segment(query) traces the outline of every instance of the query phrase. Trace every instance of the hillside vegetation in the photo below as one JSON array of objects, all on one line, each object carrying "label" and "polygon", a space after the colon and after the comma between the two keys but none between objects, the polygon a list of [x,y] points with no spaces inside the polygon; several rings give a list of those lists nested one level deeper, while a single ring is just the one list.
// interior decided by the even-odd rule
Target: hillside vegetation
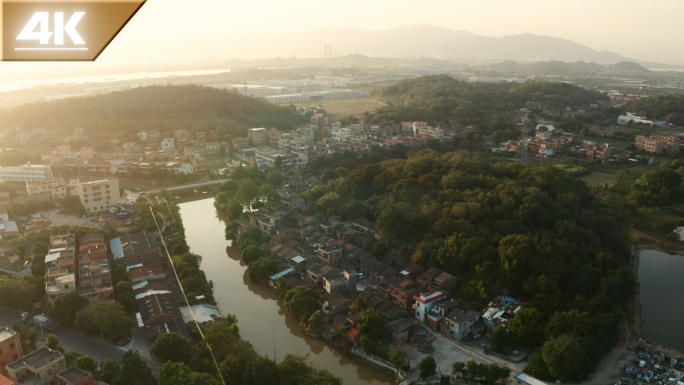
[{"label": "hillside vegetation", "polygon": [[598,93],[564,83],[537,82],[515,83],[470,83],[458,80],[446,75],[430,75],[401,81],[394,85],[378,89],[373,92],[390,100],[388,105],[377,109],[373,119],[377,121],[384,119],[397,122],[422,120],[430,122],[446,121],[450,118],[462,118],[473,119],[510,110],[518,109],[525,106],[527,101],[552,102],[559,106],[574,106],[585,105],[607,97]]},{"label": "hillside vegetation", "polygon": [[[435,266],[459,277],[462,294],[476,310],[487,304],[492,296],[507,293],[524,301],[529,309],[511,327],[513,341],[530,348],[542,347],[544,359],[537,370],[541,377],[547,368],[555,378],[581,380],[595,369],[601,358],[614,344],[615,332],[626,305],[634,298],[635,282],[629,263],[628,227],[630,212],[617,207],[605,208],[581,181],[568,175],[564,170],[548,165],[523,166],[516,163],[499,162],[465,151],[440,155],[430,149],[410,154],[408,159],[395,159],[375,164],[363,165],[326,187],[315,209],[349,219],[361,216],[377,224],[381,235],[372,252],[377,255],[391,247],[411,255],[413,260],[425,266]],[[563,361],[571,362],[561,369]]]},{"label": "hillside vegetation", "polygon": [[631,112],[635,112],[642,116],[646,116],[650,118],[658,119],[662,119],[679,126],[684,125],[684,95],[678,94],[676,95],[657,95],[630,101],[624,107],[625,111]]},{"label": "hillside vegetation", "polygon": [[25,129],[42,128],[70,130],[76,127],[82,127],[89,131],[105,133],[132,133],[142,130],[167,130],[187,129],[194,132],[217,130],[220,135],[240,136],[246,133],[248,127],[276,127],[280,129],[290,129],[306,120],[290,106],[275,106],[264,99],[243,96],[236,92],[192,85],[182,86],[149,86],[95,96],[72,98],[28,104],[9,109],[0,110],[0,128],[22,124]]}]

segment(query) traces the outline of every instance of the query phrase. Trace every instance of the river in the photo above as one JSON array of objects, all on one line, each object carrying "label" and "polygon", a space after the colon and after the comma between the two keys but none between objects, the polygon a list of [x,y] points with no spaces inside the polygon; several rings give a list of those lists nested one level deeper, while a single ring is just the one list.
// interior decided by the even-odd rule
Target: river
[{"label": "river", "polygon": [[250,342],[260,354],[274,357],[274,333],[276,359],[281,360],[287,353],[302,354],[309,353],[311,361],[320,368],[326,369],[343,380],[345,384],[395,384],[393,377],[346,357],[320,340],[304,336],[298,320],[287,313],[284,307],[271,288],[262,283],[258,284],[249,281],[246,271],[246,265],[241,261],[239,249],[230,246],[230,242],[225,240],[225,224],[218,216],[213,204],[214,200],[209,198],[179,204],[183,223],[186,230],[186,240],[192,252],[203,256],[202,267],[208,279],[213,281],[215,298],[224,314],[230,313],[237,316],[242,338]]},{"label": "river", "polygon": [[29,88],[40,85],[48,85],[58,83],[101,83],[128,80],[162,78],[167,78],[171,76],[187,76],[210,75],[229,72],[232,70],[223,68],[225,69],[193,70],[167,71],[159,72],[148,72],[128,73],[108,75],[93,75],[77,77],[70,77],[14,82],[0,82],[0,92],[7,91],[18,90],[24,88]]},{"label": "river", "polygon": [[650,250],[643,250],[639,256],[639,274],[642,316],[646,321],[642,326],[642,331],[645,337],[660,344],[684,352],[684,256],[668,254],[660,251]]}]

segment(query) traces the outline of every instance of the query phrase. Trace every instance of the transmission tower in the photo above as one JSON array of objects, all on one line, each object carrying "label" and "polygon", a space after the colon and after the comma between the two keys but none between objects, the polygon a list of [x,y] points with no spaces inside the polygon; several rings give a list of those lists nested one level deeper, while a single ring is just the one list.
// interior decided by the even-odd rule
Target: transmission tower
[{"label": "transmission tower", "polygon": [[523,134],[522,138],[523,144],[522,142],[523,148],[522,155],[522,159],[521,163],[524,164],[527,162],[527,155],[528,143],[527,136],[528,130],[527,121],[523,129]]},{"label": "transmission tower", "polygon": [[243,86],[244,91],[244,95],[247,96],[248,94],[248,90],[247,81],[244,81],[244,88]]},{"label": "transmission tower", "polygon": [[331,43],[325,43],[325,65],[326,69],[329,73],[330,70],[331,54]]}]

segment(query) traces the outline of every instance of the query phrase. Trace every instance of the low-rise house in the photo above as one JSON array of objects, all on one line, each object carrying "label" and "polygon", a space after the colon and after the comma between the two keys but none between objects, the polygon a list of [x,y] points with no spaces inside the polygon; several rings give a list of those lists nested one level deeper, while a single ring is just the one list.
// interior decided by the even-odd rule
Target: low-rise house
[{"label": "low-rise house", "polygon": [[343,255],[343,249],[340,247],[320,247],[316,252],[319,261],[323,263],[334,265],[337,261],[341,259]]},{"label": "low-rise house", "polygon": [[401,345],[407,343],[409,340],[409,328],[419,322],[417,319],[411,317],[409,318],[403,318],[386,323],[384,327],[386,333],[394,344]]},{"label": "low-rise house", "polygon": [[357,274],[354,269],[350,268],[334,276],[330,275],[323,277],[323,284],[326,292],[331,293],[334,291],[345,292],[356,292],[356,286]]},{"label": "low-rise house", "polygon": [[180,318],[182,321],[182,314],[176,301],[173,297],[157,294],[153,294],[137,300],[138,306],[140,311],[137,315],[140,326],[148,327],[158,323],[166,323],[176,318]]},{"label": "low-rise house", "polygon": [[508,323],[522,307],[521,303],[516,299],[502,295],[494,298],[485,308],[482,318],[484,323],[492,330],[496,329],[499,326],[504,326],[507,330]]},{"label": "low-rise house", "polygon": [[454,290],[457,285],[457,278],[454,276],[446,272],[442,272],[439,276],[436,277],[434,281],[437,286],[445,290],[450,291]]},{"label": "low-rise house", "polygon": [[430,328],[438,330],[440,327],[440,321],[446,317],[450,311],[458,306],[458,301],[452,298],[446,297],[437,301],[432,308],[427,314],[427,324]]},{"label": "low-rise house", "polygon": [[106,259],[91,259],[86,255],[80,256],[79,279],[78,293],[92,302],[101,302],[110,300],[114,300],[113,286],[109,264]]},{"label": "low-rise house", "polygon": [[60,380],[59,385],[91,385],[95,384],[95,380],[92,374],[85,371],[75,366],[64,370],[58,373],[56,377]]},{"label": "low-rise house", "polygon": [[350,300],[345,296],[339,292],[332,292],[326,299],[321,300],[322,311],[329,321],[336,314],[348,311],[350,304]]},{"label": "low-rise house", "polygon": [[421,322],[425,323],[427,314],[431,311],[435,304],[440,300],[446,297],[446,293],[439,291],[435,291],[433,292],[422,292],[414,296],[415,303],[413,305],[415,312],[415,317],[419,319]]},{"label": "low-rise house", "polygon": [[[74,292],[77,290],[76,286],[76,282],[75,273],[69,273],[64,271],[66,270],[61,269],[58,274],[52,274],[51,277],[52,281],[48,282],[46,279],[46,292],[49,302],[54,301],[58,296]],[[59,269],[57,268],[50,268],[53,269]]]},{"label": "low-rise house", "polygon": [[22,261],[19,255],[14,255],[10,256],[0,256],[0,276],[4,275],[5,276],[15,279],[22,277],[23,275],[32,274],[32,269],[33,263],[29,261]]},{"label": "low-rise house", "polygon": [[53,384],[57,383],[57,374],[66,368],[66,361],[64,355],[58,351],[43,347],[24,357],[7,365],[8,376],[10,380],[25,384]]},{"label": "low-rise house", "polygon": [[161,251],[158,240],[152,232],[142,232],[135,234],[125,234],[119,238],[115,238],[110,241],[110,247],[115,259],[122,258],[135,258],[143,256],[161,255]]},{"label": "low-rise house", "polygon": [[465,311],[457,307],[450,310],[450,312],[440,321],[440,325],[442,333],[456,339],[460,339],[464,338],[470,334],[471,335],[481,334],[482,330],[475,325],[479,322],[480,314],[474,310]]},{"label": "low-rise house", "polygon": [[131,283],[134,284],[144,281],[166,281],[167,277],[165,271],[162,267],[154,266],[142,266],[129,269],[128,273],[130,277]]}]

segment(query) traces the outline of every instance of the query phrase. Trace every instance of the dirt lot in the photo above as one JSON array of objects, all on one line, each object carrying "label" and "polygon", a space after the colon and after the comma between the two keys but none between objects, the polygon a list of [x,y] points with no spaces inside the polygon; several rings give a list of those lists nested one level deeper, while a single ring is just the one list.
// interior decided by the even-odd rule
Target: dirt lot
[{"label": "dirt lot", "polygon": [[[53,210],[41,211],[42,214],[46,216],[52,221],[52,225],[55,226],[69,225],[72,226],[85,226],[92,227],[100,229],[99,223],[92,221],[105,216],[105,214],[98,216],[93,216],[82,218],[76,216],[72,214],[58,214],[58,209]],[[124,232],[128,231],[131,227],[117,227],[117,230]],[[106,215],[113,218],[113,216],[107,212]]]},{"label": "dirt lot", "polygon": [[95,217],[91,217],[81,218],[76,216],[72,214],[58,214],[58,209],[53,210],[41,211],[41,214],[48,217],[52,221],[52,225],[55,226],[69,225],[72,226],[78,225],[83,226],[98,227],[97,223],[92,221]]}]

